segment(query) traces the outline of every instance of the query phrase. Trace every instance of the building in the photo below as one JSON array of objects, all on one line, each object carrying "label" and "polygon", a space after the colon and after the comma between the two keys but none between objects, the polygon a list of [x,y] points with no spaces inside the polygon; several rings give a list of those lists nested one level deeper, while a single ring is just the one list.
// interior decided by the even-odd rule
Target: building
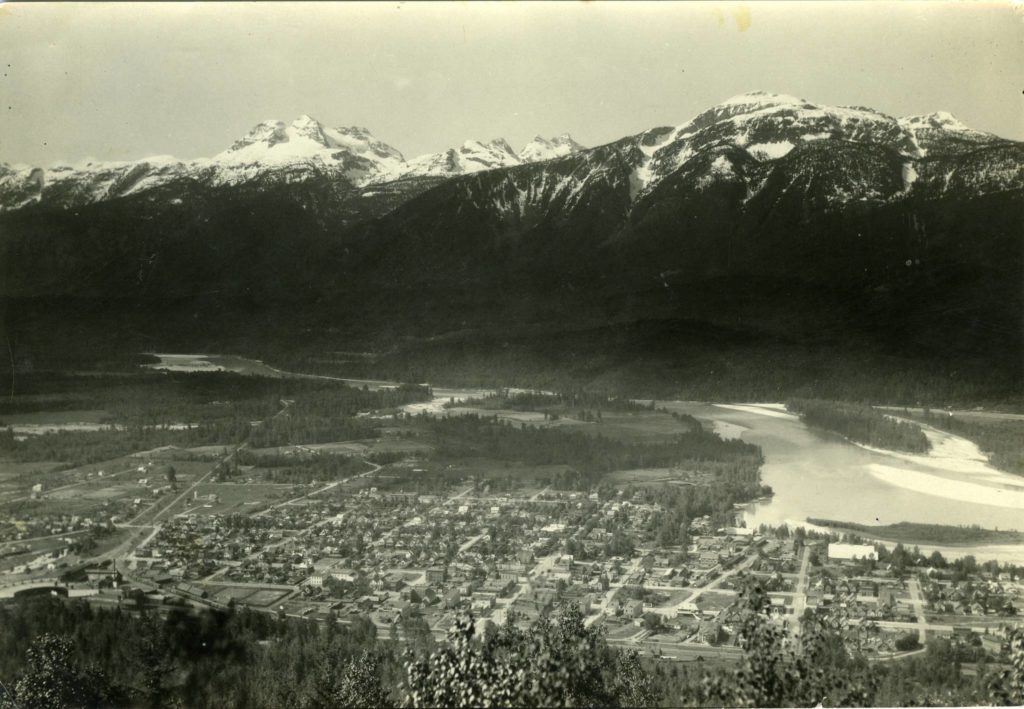
[{"label": "building", "polygon": [[877,560],[877,553],[874,547],[870,545],[861,545],[834,543],[828,544],[828,559],[841,561],[862,560],[866,559],[873,560]]},{"label": "building", "polygon": [[446,569],[441,566],[436,566],[425,569],[426,579],[429,584],[439,584],[444,582],[446,578]]}]

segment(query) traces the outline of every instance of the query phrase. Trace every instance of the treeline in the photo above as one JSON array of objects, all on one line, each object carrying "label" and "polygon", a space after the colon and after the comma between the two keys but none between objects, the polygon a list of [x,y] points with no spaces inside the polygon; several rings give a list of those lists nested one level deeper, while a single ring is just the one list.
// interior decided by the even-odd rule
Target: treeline
[{"label": "treeline", "polygon": [[400,387],[372,391],[348,387],[337,389],[312,391],[297,399],[278,415],[268,418],[261,427],[254,429],[250,442],[253,447],[266,448],[300,444],[322,443],[375,437],[379,430],[379,423],[369,418],[356,418],[355,414],[377,410],[389,410],[411,403],[427,400],[430,395],[425,387],[405,385]]},{"label": "treeline", "polygon": [[[578,611],[571,610],[522,628],[512,624],[480,636],[471,621],[461,621],[453,628],[452,645],[438,649],[422,617],[407,613],[395,624],[391,640],[378,642],[374,625],[364,617],[356,617],[347,625],[289,619],[247,611],[189,613],[175,608],[165,617],[93,609],[86,604],[44,598],[0,606],[0,618],[6,631],[0,639],[0,706],[4,709],[68,709],[82,707],[228,707],[326,709],[333,707],[456,706],[496,705],[501,706],[650,706],[659,694],[636,654],[610,648],[598,628],[586,628]],[[460,655],[470,661],[453,674],[451,661]],[[506,666],[513,671],[494,675],[487,667]]]},{"label": "treeline", "polygon": [[926,423],[940,429],[968,439],[977,444],[988,457],[991,464],[1004,471],[1019,475],[1024,475],[1024,421],[1016,420],[970,420],[953,415],[939,414],[925,409],[922,420]]},{"label": "treeline", "polygon": [[[926,566],[948,571],[951,578],[957,582],[965,580],[980,571],[996,574],[1004,571],[1018,576],[1024,573],[1024,567],[1010,563],[1001,563],[993,559],[979,563],[973,555],[965,555],[949,561],[936,549],[926,556],[917,545],[909,546],[899,541],[891,548],[873,538],[866,538],[852,531],[831,530],[825,533],[800,527],[792,529],[785,525],[779,526],[760,525],[759,532],[783,539],[793,538],[795,544],[802,545],[807,538],[832,542],[839,541],[855,544],[873,545],[877,554],[877,560],[862,559],[855,562],[861,566],[860,573],[868,574],[881,564],[890,564],[898,575]],[[812,554],[812,558],[819,553],[816,549]]]},{"label": "treeline", "polygon": [[561,393],[529,391],[513,392],[507,389],[501,389],[492,395],[480,398],[471,398],[464,401],[445,404],[446,408],[465,406],[496,409],[508,409],[520,411],[553,411],[571,413],[579,410],[597,412],[608,411],[632,413],[655,410],[655,401],[643,403],[624,397],[617,397],[581,389]]},{"label": "treeline", "polygon": [[121,457],[136,452],[167,446],[190,447],[209,445],[228,445],[245,440],[253,426],[248,420],[234,419],[176,429],[153,426],[134,426],[93,431],[60,430],[37,435],[29,435],[18,441],[11,428],[0,429],[0,453],[18,462],[55,461],[69,468]]},{"label": "treeline", "polygon": [[811,399],[795,399],[787,402],[787,408],[798,414],[806,424],[838,433],[853,441],[875,447],[917,453],[926,453],[930,448],[930,443],[920,427],[912,423],[896,420],[887,416],[867,405]]},{"label": "treeline", "polygon": [[652,516],[648,532],[655,534],[660,546],[686,545],[691,521],[708,515],[714,528],[733,526],[735,515],[734,505],[772,494],[771,488],[760,483],[758,478],[750,476],[747,470],[722,464],[712,469],[717,473],[714,483],[689,486],[665,485],[654,488],[626,488],[626,493],[632,497],[634,493],[639,493],[641,501],[661,506],[662,510]]},{"label": "treeline", "polygon": [[[768,596],[750,579],[743,584],[734,625],[741,654],[735,666],[709,667],[649,661],[609,646],[601,629],[587,626],[574,606],[527,624],[514,617],[502,627],[477,632],[472,617],[458,618],[445,644],[436,644],[421,617],[403,613],[387,641],[378,641],[373,623],[357,615],[346,626],[241,611],[192,613],[174,608],[164,617],[94,609],[80,601],[63,602],[49,597],[0,604],[0,701],[2,709],[61,709],[75,707],[222,707],[324,709],[333,707],[610,706],[788,706],[1019,705],[1024,703],[1024,633],[1016,630],[1000,666],[989,662],[986,653],[933,639],[923,655],[893,663],[870,662],[850,649],[838,628],[824,615],[807,611],[800,642],[770,619]],[[975,662],[971,677],[961,671],[961,662]]]},{"label": "treeline", "polygon": [[581,486],[586,488],[597,482],[601,476],[612,471],[648,467],[669,467],[687,462],[704,463],[724,463],[735,469],[734,473],[756,481],[763,458],[760,447],[738,440],[725,440],[712,433],[700,430],[681,433],[669,442],[653,442],[633,443],[561,428],[545,428],[514,424],[491,417],[474,414],[441,418],[422,413],[415,421],[427,426],[434,441],[437,456],[452,458],[484,457],[536,465],[569,465],[579,474]]},{"label": "treeline", "polygon": [[618,328],[516,335],[504,328],[499,332],[473,331],[460,338],[407,339],[377,344],[377,352],[358,355],[329,352],[344,345],[325,342],[302,353],[291,347],[272,351],[255,342],[253,355],[284,369],[327,375],[419,382],[432,381],[454,386],[488,388],[507,386],[546,391],[596,390],[620,397],[707,401],[784,401],[791,398],[818,398],[897,405],[1022,404],[1020,367],[999,369],[956,358],[929,360],[895,358],[844,340],[822,348],[821,342],[784,344],[765,341],[721,342],[720,333],[698,326],[685,340],[674,336],[673,323],[651,321]]},{"label": "treeline", "polygon": [[4,414],[32,413],[42,411],[101,410],[109,413],[108,423],[151,426],[185,422],[210,422],[234,417],[261,420],[278,411],[281,400],[295,400],[303,411],[345,416],[364,410],[388,408],[427,399],[427,388],[410,385],[372,391],[328,379],[272,378],[225,372],[173,372],[142,370],[135,373],[92,376],[58,373],[34,373],[20,377],[14,396],[0,398],[0,421]]},{"label": "treeline", "polygon": [[[73,399],[79,404],[106,408],[112,412],[110,427],[95,431],[60,430],[18,439],[10,428],[0,428],[0,452],[18,462],[55,461],[73,467],[164,446],[190,447],[237,444],[247,440],[255,447],[270,447],[374,437],[379,426],[370,419],[354,418],[355,413],[389,409],[430,398],[424,387],[408,386],[370,391],[324,380],[279,380],[220,373],[174,373],[167,379],[157,373],[140,376],[144,383],[114,385],[108,393],[97,398]],[[78,381],[89,377],[44,377],[37,382],[38,391],[48,391],[59,382],[70,382],[72,387],[85,385]],[[232,394],[240,398],[222,400],[213,398]],[[253,421],[264,422],[254,428]]]},{"label": "treeline", "polygon": [[[81,685],[80,677],[92,676],[104,701],[59,702],[52,696],[41,702],[31,702],[21,691],[13,703],[10,696],[0,698],[0,707],[22,709],[107,706],[140,707],[186,706],[195,709],[206,707],[327,707],[320,696],[347,664],[366,651],[383,659],[380,678],[389,688],[400,669],[400,654],[396,645],[378,645],[375,626],[366,618],[357,617],[347,626],[280,619],[245,609],[227,613],[172,609],[163,617],[155,614],[142,617],[119,610],[97,610],[85,603],[42,598],[0,605],[0,678],[10,692],[27,677],[46,688],[60,687],[60,677],[32,676],[28,654],[34,640],[50,635],[69,640],[70,654],[52,669]],[[91,688],[78,686],[76,692]]]},{"label": "treeline", "polygon": [[942,545],[1001,543],[1024,543],[1024,533],[1020,532],[986,529],[977,525],[965,526],[942,525],[905,522],[875,526],[827,519],[807,518],[808,523],[818,526],[827,527],[839,532],[850,531],[882,540],[915,544],[944,544]]}]

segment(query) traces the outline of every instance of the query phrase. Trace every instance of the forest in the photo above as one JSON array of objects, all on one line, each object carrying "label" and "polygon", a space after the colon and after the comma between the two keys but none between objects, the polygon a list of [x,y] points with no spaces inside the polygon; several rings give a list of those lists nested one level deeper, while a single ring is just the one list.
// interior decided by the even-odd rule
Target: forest
[{"label": "forest", "polygon": [[[1024,700],[1024,635],[1018,631],[1006,648],[1005,665],[989,663],[984,656],[942,640],[930,641],[924,654],[891,663],[870,663],[849,650],[827,618],[809,614],[799,641],[769,620],[767,596],[751,582],[744,588],[739,632],[742,655],[736,666],[708,667],[659,662],[611,648],[601,630],[586,627],[574,606],[526,625],[513,618],[507,625],[477,633],[471,616],[456,620],[445,643],[438,644],[414,616],[400,618],[388,639],[379,639],[372,623],[358,616],[345,625],[276,617],[246,610],[221,612],[172,609],[165,615],[94,609],[82,601],[61,601],[47,596],[0,604],[0,626],[15,631],[0,634],[0,706],[4,709],[62,709],[104,707],[274,708],[327,709],[331,707],[604,706],[861,706],[1021,704]],[[965,662],[975,663],[972,676],[960,672]]]},{"label": "forest", "polygon": [[842,402],[811,399],[794,399],[786,403],[788,409],[798,414],[804,423],[840,434],[852,441],[879,448],[926,454],[931,444],[919,426],[909,422],[899,421],[868,406]]},{"label": "forest", "polygon": [[436,447],[436,457],[448,458],[484,457],[536,465],[564,464],[572,467],[576,474],[575,489],[588,489],[599,482],[601,476],[616,470],[649,467],[669,467],[688,462],[718,466],[723,477],[756,486],[763,457],[759,447],[737,440],[724,440],[715,434],[701,429],[684,432],[665,442],[627,442],[567,429],[519,425],[491,416],[472,414],[443,417],[421,414],[413,420],[426,426]]},{"label": "forest", "polygon": [[[0,453],[17,462],[60,461],[66,469],[163,446],[187,447],[237,444],[247,440],[253,447],[270,447],[375,436],[378,426],[368,420],[353,418],[358,411],[389,410],[408,403],[426,400],[430,396],[427,388],[409,385],[371,391],[328,380],[253,377],[221,372],[205,373],[144,372],[139,374],[96,377],[52,374],[34,375],[19,383],[20,396],[3,400],[0,410],[10,416],[38,411],[106,411],[100,431],[61,430],[20,438],[0,420]],[[253,420],[264,420],[264,425],[253,429]]]}]

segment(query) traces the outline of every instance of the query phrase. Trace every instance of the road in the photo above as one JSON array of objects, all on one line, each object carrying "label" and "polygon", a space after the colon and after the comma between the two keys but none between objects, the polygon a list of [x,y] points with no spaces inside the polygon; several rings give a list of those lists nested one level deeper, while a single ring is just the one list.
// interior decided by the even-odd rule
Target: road
[{"label": "road", "polygon": [[303,495],[271,506],[259,512],[256,516],[263,516],[274,510],[320,494],[355,479],[369,476],[374,474],[380,470],[382,466],[365,459],[362,460],[366,464],[372,466],[371,470],[340,480],[332,482],[316,490]]},{"label": "road", "polygon": [[85,534],[91,531],[87,529],[73,531],[47,535],[43,536],[20,539],[11,540],[0,542],[0,548],[10,545],[16,545],[27,544],[33,542],[44,541],[50,539],[55,539]]},{"label": "road", "polygon": [[[223,466],[227,465],[240,451],[248,446],[254,427],[249,432],[245,440],[237,445],[206,473],[197,479],[179,495],[162,507],[152,516],[151,524],[137,524],[141,517],[150,514],[157,505],[152,506],[129,522],[126,527],[142,530],[151,529],[152,531],[144,541],[138,541],[142,536],[141,532],[132,534],[123,542],[111,550],[86,560],[94,564],[131,556],[137,548],[146,544],[159,533],[162,526],[160,518],[172,510],[184,499],[206,481]],[[271,418],[275,418],[284,414],[293,402],[282,399],[282,408]],[[258,424],[263,425],[264,421]]]},{"label": "road", "polygon": [[887,628],[907,630],[917,630],[920,636],[925,630],[929,630],[950,633],[953,631],[954,626],[948,625],[931,624],[918,622],[887,621],[877,620],[878,621],[870,621],[881,628]]},{"label": "road", "polygon": [[486,533],[481,533],[466,542],[459,547],[457,554],[460,554],[468,550],[481,540],[482,540]]},{"label": "road", "polygon": [[[908,588],[917,619],[918,637],[921,646],[925,645],[926,639],[926,631],[929,627],[924,613],[924,608],[919,581],[915,576],[908,580]],[[932,628],[938,629],[937,625]]]},{"label": "road", "polygon": [[539,497],[550,490],[550,486],[548,486],[543,489],[539,491],[529,498],[529,502],[534,502],[538,500]]},{"label": "road", "polygon": [[801,562],[797,583],[796,590],[793,597],[793,606],[794,626],[799,633],[807,599],[806,592],[810,554],[810,547],[803,546]]},{"label": "road", "polygon": [[[610,585],[603,598],[597,614],[588,616],[584,622],[587,627],[591,626],[599,619],[605,616],[608,607],[612,601],[617,591],[625,585],[624,580]],[[640,566],[642,559],[638,556],[631,560],[630,564],[624,569],[621,578],[628,578],[637,572]]]},{"label": "road", "polygon": [[753,553],[731,569],[723,573],[703,587],[696,590],[688,597],[676,605],[671,607],[655,608],[651,610],[664,616],[675,615],[681,610],[684,604],[695,603],[704,593],[715,590],[724,582],[728,579],[749,568],[758,558],[757,554]]}]

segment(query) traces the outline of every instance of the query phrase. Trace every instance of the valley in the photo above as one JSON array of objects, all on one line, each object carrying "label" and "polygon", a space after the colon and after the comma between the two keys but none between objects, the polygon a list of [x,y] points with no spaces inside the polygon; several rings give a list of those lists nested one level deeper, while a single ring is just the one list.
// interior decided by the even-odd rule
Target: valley
[{"label": "valley", "polygon": [[1017,3],[692,3],[150,3],[11,2],[0,8],[0,368],[0,709],[311,709],[417,707],[1024,706],[1024,164]]},{"label": "valley", "polygon": [[[994,470],[974,443],[926,426],[932,448],[922,455],[871,448],[808,426],[782,404],[701,402],[618,397],[580,391],[444,386],[298,372],[237,355],[164,353],[140,357],[136,367],[115,373],[30,374],[0,411],[0,596],[23,604],[34,594],[56,593],[67,601],[140,614],[251,612],[276,619],[345,628],[369,624],[380,639],[442,643],[462,613],[471,612],[481,626],[498,628],[578,607],[585,627],[603,629],[611,646],[684,666],[730,667],[741,658],[734,631],[746,583],[765,585],[774,622],[799,631],[802,623],[846,609],[845,641],[885,663],[915,656],[909,640],[955,639],[963,626],[990,644],[1015,625],[1024,594],[1019,578],[1024,561],[1019,525],[1024,508],[1014,496],[1024,479]],[[916,523],[947,539],[957,525],[1019,530],[1017,534],[976,531],[954,544],[917,543],[910,530],[896,547],[889,531],[897,521]],[[945,576],[987,588],[984,607],[958,600]],[[980,490],[1002,497],[987,505]],[[875,633],[865,635],[858,623],[871,623]]]}]

